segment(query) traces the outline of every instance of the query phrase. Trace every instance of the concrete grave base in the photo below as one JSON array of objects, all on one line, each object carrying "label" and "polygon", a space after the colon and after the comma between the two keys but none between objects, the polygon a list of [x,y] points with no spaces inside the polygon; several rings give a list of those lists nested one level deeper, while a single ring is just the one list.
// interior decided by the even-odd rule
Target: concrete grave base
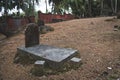
[{"label": "concrete grave base", "polygon": [[60,68],[58,67],[62,66],[62,64],[74,57],[77,53],[77,50],[76,50],[69,48],[61,48],[45,45],[35,45],[37,46],[29,47],[27,48],[23,46],[18,48],[17,51],[19,54],[28,55],[31,57],[36,59],[37,60],[41,59],[45,61],[50,67],[55,68]]}]

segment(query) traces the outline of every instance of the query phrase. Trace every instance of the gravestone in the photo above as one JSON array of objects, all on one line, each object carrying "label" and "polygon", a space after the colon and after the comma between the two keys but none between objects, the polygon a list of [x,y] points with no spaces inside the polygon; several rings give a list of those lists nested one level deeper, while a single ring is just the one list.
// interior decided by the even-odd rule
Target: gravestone
[{"label": "gravestone", "polygon": [[39,29],[38,25],[34,23],[30,23],[29,25],[28,23],[25,33],[25,47],[31,47],[37,45],[39,45]]},{"label": "gravestone", "polygon": [[[59,68],[62,67],[63,64],[75,56],[79,52],[78,51],[70,48],[58,48],[58,47],[49,46],[49,45],[42,45],[42,44],[39,44],[39,28],[38,25],[34,23],[31,23],[27,25],[26,31],[25,31],[25,46],[21,46],[21,47],[17,48],[17,53],[18,53],[18,56],[15,57],[15,59],[17,59],[19,63],[19,61],[23,61],[21,59],[24,59],[24,56],[28,56],[28,59],[30,57],[30,59],[31,59],[35,61],[35,60],[42,60],[42,61],[45,61],[45,62],[49,67],[51,67],[52,69],[55,69],[55,68],[57,69]],[[40,61],[40,64],[41,64],[41,61]],[[19,57],[18,59],[17,57]],[[19,57],[20,54],[20,57]],[[25,58],[26,59],[26,57]],[[26,60],[27,61],[27,60]],[[24,61],[23,62],[24,62]]]}]

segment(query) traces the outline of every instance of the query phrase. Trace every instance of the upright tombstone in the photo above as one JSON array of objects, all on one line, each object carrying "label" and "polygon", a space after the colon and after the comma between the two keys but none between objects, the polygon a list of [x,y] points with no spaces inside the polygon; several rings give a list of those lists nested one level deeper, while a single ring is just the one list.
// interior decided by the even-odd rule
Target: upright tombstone
[{"label": "upright tombstone", "polygon": [[29,23],[31,24],[28,24],[26,29],[25,32],[25,47],[31,47],[37,45],[39,45],[39,29],[38,25],[34,23]]}]

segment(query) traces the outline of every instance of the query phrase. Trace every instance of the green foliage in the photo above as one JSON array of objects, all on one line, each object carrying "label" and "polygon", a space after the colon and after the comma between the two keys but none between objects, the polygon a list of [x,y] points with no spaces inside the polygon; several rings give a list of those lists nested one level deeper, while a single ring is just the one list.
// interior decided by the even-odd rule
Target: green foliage
[{"label": "green foliage", "polygon": [[[120,8],[119,3],[120,5],[120,0],[59,0],[61,1],[55,0],[49,0],[50,3],[53,3],[53,13],[59,13],[57,14],[62,13],[64,13],[65,10],[69,11],[70,8],[72,10],[72,14],[77,15],[75,16],[92,17],[103,15],[106,14],[104,15],[112,15],[118,12]],[[107,11],[107,14],[106,13]]]},{"label": "green foliage", "polygon": [[62,8],[60,4],[64,1],[62,0],[49,0],[49,3],[53,3],[53,5],[52,12],[55,13],[61,14],[62,12]]},{"label": "green foliage", "polygon": [[19,7],[24,11],[27,16],[33,16],[35,11],[34,7],[35,5],[35,3],[39,3],[39,0],[25,0],[22,2],[22,6]]},{"label": "green foliage", "polygon": [[[61,14],[65,13],[65,11],[71,12],[72,10],[72,14],[73,14],[80,17],[93,17],[103,15],[112,15],[117,13],[118,11],[119,13],[120,8],[119,3],[120,5],[120,0],[49,0],[49,3],[52,3],[52,12],[56,14]],[[4,8],[4,12],[6,16],[7,15],[9,10],[13,9],[13,8],[17,7],[18,11],[18,13],[21,8],[25,13],[27,16],[31,16],[34,15],[34,7],[35,3],[39,3],[40,0],[0,0],[0,10],[1,12],[2,8]]]},{"label": "green foliage", "polygon": [[25,13],[28,17],[29,16],[34,15],[34,5],[35,3],[39,3],[39,0],[0,0],[0,10],[1,12],[2,8],[4,8],[4,12],[7,16],[8,12],[8,10],[10,10],[16,7],[17,7],[18,11],[18,13],[21,8]]}]

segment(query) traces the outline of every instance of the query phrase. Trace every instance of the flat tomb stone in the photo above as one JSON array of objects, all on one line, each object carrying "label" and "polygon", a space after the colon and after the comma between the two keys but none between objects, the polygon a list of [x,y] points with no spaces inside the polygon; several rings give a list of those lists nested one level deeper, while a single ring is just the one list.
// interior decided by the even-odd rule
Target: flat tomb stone
[{"label": "flat tomb stone", "polygon": [[69,48],[59,48],[51,46],[45,45],[35,45],[37,46],[29,47],[27,48],[23,46],[18,48],[17,51],[18,49],[18,53],[31,54],[35,56],[39,57],[45,60],[46,61],[47,60],[48,61],[57,63],[67,61],[65,60],[70,60],[72,58],[77,54],[77,50],[76,50]]}]

